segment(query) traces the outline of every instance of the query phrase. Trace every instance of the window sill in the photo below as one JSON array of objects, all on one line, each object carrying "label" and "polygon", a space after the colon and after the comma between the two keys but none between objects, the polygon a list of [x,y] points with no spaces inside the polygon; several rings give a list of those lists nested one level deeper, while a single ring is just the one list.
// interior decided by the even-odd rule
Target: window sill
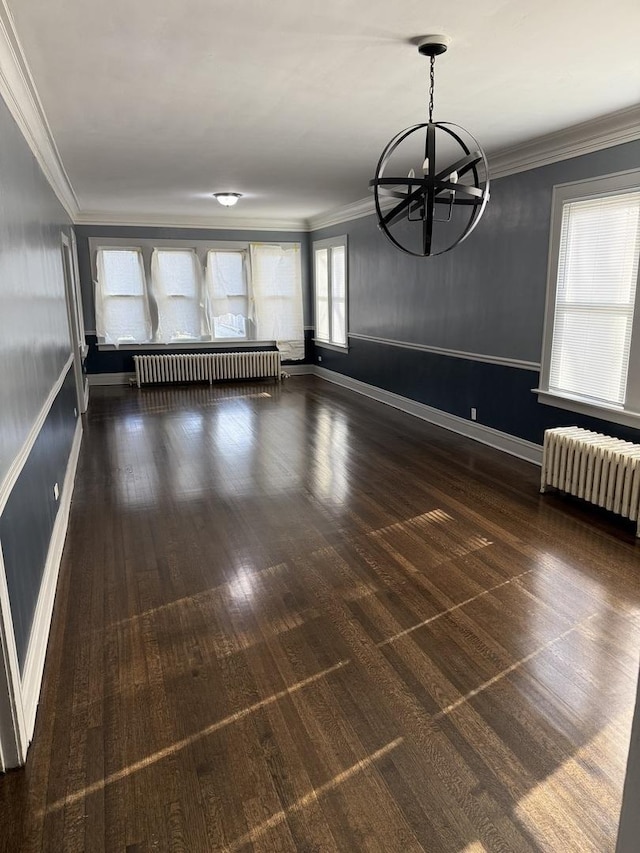
[{"label": "window sill", "polygon": [[275,341],[258,341],[236,338],[230,338],[223,340],[166,343],[157,342],[141,343],[124,343],[119,345],[108,343],[97,343],[98,351],[148,351],[157,350],[186,351],[208,349],[222,349],[237,346],[259,349],[266,346],[275,347]]},{"label": "window sill", "polygon": [[540,403],[585,415],[599,419],[638,429],[640,429],[640,413],[629,412],[617,407],[588,402],[541,389],[536,388],[531,391],[536,394]]},{"label": "window sill", "polygon": [[349,345],[342,345],[328,342],[314,338],[314,344],[319,347],[331,350],[342,353],[348,353],[349,349]]}]

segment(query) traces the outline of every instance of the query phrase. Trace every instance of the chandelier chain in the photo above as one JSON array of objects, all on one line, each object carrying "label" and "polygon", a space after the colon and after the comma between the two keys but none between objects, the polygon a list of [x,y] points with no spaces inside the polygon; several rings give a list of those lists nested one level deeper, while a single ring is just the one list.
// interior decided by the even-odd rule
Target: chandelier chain
[{"label": "chandelier chain", "polygon": [[431,55],[430,60],[430,74],[429,97],[429,123],[432,123],[433,114],[434,98],[434,79],[435,57],[434,55]]}]

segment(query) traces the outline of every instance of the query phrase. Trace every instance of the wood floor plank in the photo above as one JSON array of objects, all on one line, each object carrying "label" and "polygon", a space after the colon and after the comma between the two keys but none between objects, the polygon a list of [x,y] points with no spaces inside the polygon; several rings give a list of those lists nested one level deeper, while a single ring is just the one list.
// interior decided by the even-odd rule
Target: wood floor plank
[{"label": "wood floor plank", "polygon": [[281,383],[262,382],[206,387],[93,389],[59,582],[35,736],[25,769],[0,777],[0,850],[25,852],[252,851],[380,851],[384,853],[613,853],[637,679],[640,617],[637,545],[628,524],[553,496],[539,496],[537,468],[308,376]]}]

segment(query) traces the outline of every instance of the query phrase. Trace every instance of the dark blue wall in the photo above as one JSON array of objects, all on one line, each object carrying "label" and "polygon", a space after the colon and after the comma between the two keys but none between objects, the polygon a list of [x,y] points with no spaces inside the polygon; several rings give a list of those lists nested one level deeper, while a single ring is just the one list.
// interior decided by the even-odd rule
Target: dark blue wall
[{"label": "dark blue wall", "polygon": [[34,614],[42,581],[44,568],[52,532],[59,505],[53,494],[53,486],[57,481],[61,493],[72,444],[76,421],[74,410],[76,399],[74,374],[72,366],[68,372],[28,458],[13,488],[0,518],[0,532],[19,663],[23,669]]},{"label": "dark blue wall", "polygon": [[[372,215],[313,232],[312,241],[347,233],[349,257],[349,333],[536,364],[541,360],[552,193],[554,185],[640,167],[640,142],[633,142],[499,179],[492,183],[491,201],[479,226],[466,242],[448,254],[430,259],[415,259],[393,248],[379,231]],[[507,366],[351,338],[349,352],[343,354],[315,345],[324,367],[468,419],[472,405],[477,408],[478,422],[540,444],[545,427],[574,423],[638,441],[640,431],[589,418],[538,403],[531,391],[538,383],[538,369]]]},{"label": "dark blue wall", "polygon": [[537,403],[537,395],[530,392],[538,384],[538,371],[451,357],[432,353],[352,339],[348,355],[316,345],[316,353],[323,359],[320,366],[463,418],[469,419],[471,407],[476,407],[479,423],[538,444],[542,443],[544,430],[553,426],[576,425],[632,441],[640,441],[640,434],[637,430]]},{"label": "dark blue wall", "polygon": [[0,517],[0,543],[3,551],[11,606],[11,615],[21,667],[23,665],[56,511],[52,489],[56,481],[62,487],[72,441],[75,399],[73,371],[69,372],[28,458],[10,492],[12,477],[5,479],[18,458],[53,388],[57,383],[71,352],[62,262],[61,230],[70,233],[71,223],[4,102],[0,99],[0,478],[4,505]]}]

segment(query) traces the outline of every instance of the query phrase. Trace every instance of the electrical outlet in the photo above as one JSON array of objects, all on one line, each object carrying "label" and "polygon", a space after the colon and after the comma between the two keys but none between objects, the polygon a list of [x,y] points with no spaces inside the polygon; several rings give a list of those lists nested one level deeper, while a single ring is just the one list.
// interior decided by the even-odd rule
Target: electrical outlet
[{"label": "electrical outlet", "polygon": [[477,418],[477,411],[475,407],[471,407],[470,414],[471,420],[476,422]]},{"label": "electrical outlet", "polygon": [[53,487],[53,491],[54,499],[57,501],[59,498],[59,486],[57,482],[56,482]]},{"label": "electrical outlet", "polygon": [[318,362],[322,362],[322,356],[319,355],[318,358]]},{"label": "electrical outlet", "polygon": [[74,418],[77,417],[77,409],[75,406],[73,410],[74,414]]}]

